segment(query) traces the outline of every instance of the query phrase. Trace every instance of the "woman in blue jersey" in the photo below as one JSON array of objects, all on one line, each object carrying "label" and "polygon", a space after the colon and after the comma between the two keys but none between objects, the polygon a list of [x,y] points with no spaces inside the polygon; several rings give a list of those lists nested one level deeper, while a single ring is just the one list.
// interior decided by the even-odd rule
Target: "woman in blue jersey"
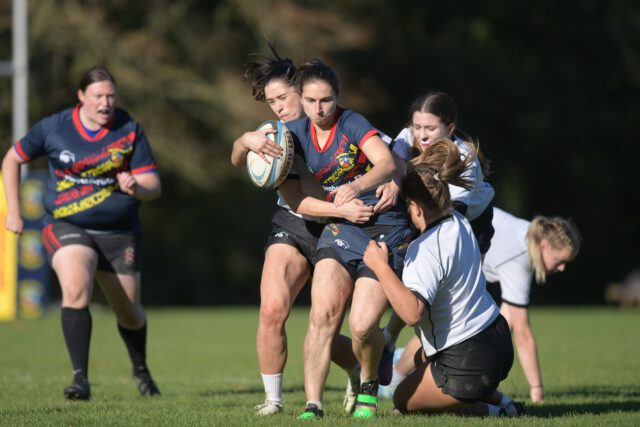
[{"label": "woman in blue jersey", "polygon": [[446,412],[473,415],[521,415],[524,407],[511,401],[497,390],[500,381],[506,378],[513,362],[513,350],[508,326],[486,289],[485,279],[481,270],[481,254],[469,223],[453,208],[449,192],[450,184],[469,189],[473,182],[463,174],[476,155],[472,148],[462,161],[458,147],[451,140],[442,138],[432,141],[432,147],[413,160],[403,183],[403,192],[406,198],[410,219],[421,234],[410,245],[405,257],[405,265],[401,281],[387,263],[389,250],[384,242],[370,241],[363,261],[378,277],[382,289],[395,311],[405,323],[414,326],[424,350],[416,370],[399,385],[394,397],[394,405],[400,412],[440,413]]},{"label": "woman in blue jersey", "polygon": [[126,112],[115,107],[116,83],[110,72],[104,66],[94,66],[83,75],[77,93],[80,102],[77,106],[41,120],[6,153],[2,165],[3,175],[9,212],[4,226],[18,235],[24,230],[19,201],[20,165],[40,156],[48,157],[50,174],[45,195],[46,225],[43,231],[43,243],[62,290],[62,330],[73,368],[73,383],[63,390],[67,399],[87,400],[92,396],[87,374],[92,321],[89,306],[95,277],[116,315],[119,332],[126,346],[133,365],[133,375],[142,396],[154,396],[160,393],[150,374],[146,361],[147,322],[140,300],[141,232],[138,210],[140,202],[154,199],[160,195],[161,185],[153,155],[143,130]]},{"label": "woman in blue jersey", "polygon": [[[378,324],[388,302],[378,286],[375,276],[361,261],[367,243],[371,238],[388,243],[392,250],[389,262],[397,269],[401,268],[404,251],[410,236],[406,214],[403,206],[393,206],[389,210],[375,215],[365,224],[337,220],[326,226],[319,240],[314,258],[316,264],[312,285],[312,304],[304,351],[305,363],[305,386],[307,405],[300,418],[307,419],[319,418],[323,415],[322,394],[329,368],[331,344],[341,324],[347,300],[353,294],[349,322],[354,352],[361,366],[360,385],[354,417],[375,417],[377,407],[378,368],[383,340]],[[297,76],[303,107],[307,117],[286,124],[294,137],[296,154],[302,155],[308,168],[327,193],[327,200],[339,207],[356,199],[374,207],[379,201],[376,195],[376,188],[391,179],[395,171],[394,161],[390,151],[375,128],[361,115],[338,106],[339,84],[335,71],[321,61],[315,59],[299,67]],[[308,196],[289,201],[296,211],[313,201]],[[295,180],[287,180],[282,188],[298,185]]]},{"label": "woman in blue jersey", "polygon": [[[311,208],[302,211],[315,217],[305,216],[293,212],[279,191],[276,212],[272,219],[273,226],[267,242],[260,284],[260,312],[256,342],[256,346],[261,374],[265,392],[265,401],[256,407],[258,415],[270,415],[283,412],[282,388],[283,374],[288,352],[285,324],[297,295],[312,274],[312,258],[318,238],[326,222],[322,217],[341,217],[354,222],[366,222],[373,214],[373,208],[357,200],[340,206],[317,199],[324,196],[322,189],[309,175],[305,167],[300,168],[296,164],[290,178],[302,183],[304,194],[312,196]],[[285,122],[304,117],[299,93],[293,78],[297,69],[292,60],[280,56],[271,44],[272,56],[258,56],[248,63],[245,72],[245,78],[251,78],[254,98],[267,103],[279,120]],[[266,136],[274,130],[245,132],[234,142],[231,158],[232,164],[239,167],[245,166],[247,154],[250,150],[262,156],[279,157],[283,150]],[[349,347],[344,351],[337,347],[335,360],[342,365],[347,364],[346,370],[352,376],[358,373],[352,368],[355,363]]]}]

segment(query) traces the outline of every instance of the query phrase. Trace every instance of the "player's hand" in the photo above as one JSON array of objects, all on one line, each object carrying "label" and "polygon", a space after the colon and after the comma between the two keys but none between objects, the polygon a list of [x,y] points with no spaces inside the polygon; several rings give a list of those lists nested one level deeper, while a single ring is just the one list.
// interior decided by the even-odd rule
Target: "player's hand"
[{"label": "player's hand", "polygon": [[385,212],[396,204],[400,192],[400,188],[393,180],[389,182],[381,185],[376,189],[376,197],[378,197],[379,201],[374,207],[374,211],[377,215],[377,213]]},{"label": "player's hand", "polygon": [[370,220],[374,213],[374,210],[372,206],[366,204],[362,201],[358,199],[353,199],[338,208],[342,218],[344,218],[353,223],[361,224],[366,222]]},{"label": "player's hand", "polygon": [[544,393],[543,388],[542,386],[538,386],[536,387],[530,387],[530,398],[533,403],[543,403],[544,399]]},{"label": "player's hand", "polygon": [[363,259],[364,263],[370,268],[375,271],[379,266],[384,265],[388,265],[388,248],[386,242],[378,242],[371,240],[368,245],[365,251]]},{"label": "player's hand", "polygon": [[5,222],[5,226],[6,230],[15,234],[18,236],[22,234],[24,227],[24,222],[19,214],[14,214],[8,213]]},{"label": "player's hand", "polygon": [[334,196],[333,203],[338,207],[354,199],[359,195],[359,191],[355,187],[353,184],[346,184],[341,186],[337,189],[330,193]]},{"label": "player's hand", "polygon": [[117,174],[118,185],[121,191],[132,196],[135,196],[135,192],[137,184],[135,177],[131,173],[127,172],[121,172]]},{"label": "player's hand", "polygon": [[267,163],[271,164],[271,161],[266,157],[267,155],[273,158],[279,159],[283,153],[283,148],[279,146],[276,142],[269,139],[268,134],[277,134],[277,129],[262,129],[255,131],[245,133],[243,137],[242,142],[245,147],[259,156]]}]

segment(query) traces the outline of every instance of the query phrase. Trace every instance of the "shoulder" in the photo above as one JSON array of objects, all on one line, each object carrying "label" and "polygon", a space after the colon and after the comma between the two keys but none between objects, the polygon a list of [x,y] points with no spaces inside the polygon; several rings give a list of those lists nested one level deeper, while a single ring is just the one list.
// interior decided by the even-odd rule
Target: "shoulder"
[{"label": "shoulder", "polygon": [[285,123],[285,125],[289,131],[293,133],[298,136],[301,136],[305,129],[309,129],[309,119],[306,117],[298,119],[289,121]]}]

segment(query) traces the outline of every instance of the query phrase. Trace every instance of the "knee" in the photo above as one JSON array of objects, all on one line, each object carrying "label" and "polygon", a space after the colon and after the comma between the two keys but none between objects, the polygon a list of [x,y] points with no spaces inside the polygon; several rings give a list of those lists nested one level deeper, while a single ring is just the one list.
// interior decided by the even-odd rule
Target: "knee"
[{"label": "knee", "polygon": [[358,341],[367,341],[371,338],[374,333],[374,329],[378,325],[371,325],[357,318],[350,317],[349,321],[349,325],[351,334],[353,340]]},{"label": "knee", "polygon": [[285,322],[289,314],[290,306],[282,301],[263,301],[260,307],[260,325],[268,327],[281,327]]},{"label": "knee", "polygon": [[310,313],[309,324],[317,330],[324,330],[331,331],[336,329],[340,324],[342,317],[342,309],[338,306],[312,307]]},{"label": "knee", "polygon": [[73,308],[83,308],[89,305],[89,291],[88,287],[84,286],[65,286],[63,289],[63,306]]}]

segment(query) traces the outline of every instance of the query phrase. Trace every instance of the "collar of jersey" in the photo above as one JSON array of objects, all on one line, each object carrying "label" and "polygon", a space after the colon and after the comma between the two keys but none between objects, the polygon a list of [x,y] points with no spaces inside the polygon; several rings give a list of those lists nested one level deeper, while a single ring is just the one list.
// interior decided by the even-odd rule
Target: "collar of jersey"
[{"label": "collar of jersey", "polygon": [[79,103],[74,109],[72,117],[74,125],[78,133],[86,140],[90,142],[94,142],[100,139],[106,135],[109,131],[114,120],[115,112],[114,113],[107,124],[92,138],[85,130],[80,118],[79,110],[83,103]]},{"label": "collar of jersey", "polygon": [[324,147],[320,149],[316,132],[313,122],[309,119],[311,130],[310,128],[313,143],[315,148],[317,152],[321,153],[326,151],[333,143],[334,138],[338,122],[340,116],[344,110],[338,106],[336,108],[336,112],[334,116],[334,122],[331,128],[331,130],[326,143]]}]

